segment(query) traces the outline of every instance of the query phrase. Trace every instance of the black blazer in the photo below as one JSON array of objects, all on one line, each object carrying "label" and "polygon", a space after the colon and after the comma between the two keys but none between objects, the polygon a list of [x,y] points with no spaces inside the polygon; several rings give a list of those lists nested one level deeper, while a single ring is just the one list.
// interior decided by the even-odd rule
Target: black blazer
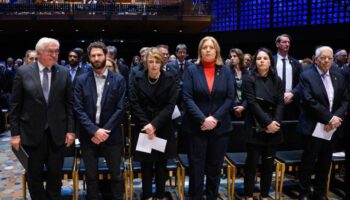
[{"label": "black blazer", "polygon": [[154,161],[160,159],[172,158],[176,156],[176,150],[175,129],[171,117],[174,110],[178,93],[176,83],[176,79],[174,75],[168,72],[162,71],[156,87],[154,90],[150,89],[148,79],[148,69],[135,74],[133,82],[130,89],[130,103],[133,120],[134,118],[137,126],[137,131],[133,138],[134,143],[136,144],[138,134],[144,126],[150,123],[156,128],[156,136],[167,140],[166,150],[164,154],[153,150],[151,154],[148,154],[136,151],[134,153],[134,159],[140,161]]},{"label": "black blazer", "polygon": [[328,97],[320,75],[317,70],[316,65],[312,65],[308,70],[304,70],[300,77],[301,95],[302,101],[301,112],[297,129],[300,133],[308,135],[312,135],[317,123],[319,122],[324,124],[328,124],[334,114],[335,115],[343,119],[344,119],[348,106],[349,99],[347,89],[346,82],[343,75],[337,70],[333,68],[329,70],[334,90],[334,97],[332,109],[330,112]]},{"label": "black blazer", "polygon": [[100,128],[103,128],[111,131],[108,139],[103,143],[110,145],[121,144],[121,130],[120,125],[124,115],[124,110],[126,86],[124,78],[119,74],[109,71],[108,71],[102,96],[101,105],[100,122],[97,126],[95,122],[96,118],[96,110],[97,94],[95,78],[92,70],[79,76],[76,83],[74,91],[74,100],[75,98],[74,109],[79,122],[79,138],[82,145],[94,145],[91,139],[96,131]]},{"label": "black blazer", "polygon": [[284,88],[281,79],[270,71],[267,77],[261,77],[256,74],[258,73],[253,70],[250,75],[244,77],[243,88],[243,93],[247,101],[248,105],[246,120],[245,127],[246,125],[247,142],[261,145],[278,144],[282,142],[282,132],[280,131],[274,134],[267,134],[264,130],[272,121],[276,121],[281,124],[283,118],[284,102]]},{"label": "black blazer", "polygon": [[34,146],[38,144],[43,136],[47,124],[50,130],[53,140],[56,145],[63,145],[65,141],[66,132],[74,132],[74,125],[72,103],[73,103],[72,88],[69,71],[65,67],[58,65],[54,65],[51,70],[52,70],[51,84],[48,105],[46,102],[44,97],[39,74],[39,67],[37,63],[34,63],[29,65],[25,65],[18,68],[13,84],[13,97],[11,105],[11,116],[10,114],[11,132],[12,136],[20,135],[21,137],[22,144],[27,145]]},{"label": "black blazer", "polygon": [[185,71],[183,89],[183,98],[185,105],[185,111],[183,119],[183,131],[190,133],[197,133],[202,132],[200,128],[205,118],[211,115],[217,119],[219,124],[212,131],[217,134],[229,133],[232,129],[230,113],[234,102],[234,86],[232,83],[232,77],[228,67],[220,65],[215,65],[215,76],[212,91],[210,94],[202,65],[191,65]]}]

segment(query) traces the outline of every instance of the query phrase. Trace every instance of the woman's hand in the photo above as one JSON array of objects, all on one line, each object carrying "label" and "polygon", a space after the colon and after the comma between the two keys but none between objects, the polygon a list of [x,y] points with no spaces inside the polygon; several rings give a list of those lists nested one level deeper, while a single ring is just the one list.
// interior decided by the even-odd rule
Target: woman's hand
[{"label": "woman's hand", "polygon": [[211,116],[210,116],[206,118],[205,119],[202,125],[201,126],[201,130],[203,131],[210,130],[214,129],[217,125],[218,120]]},{"label": "woman's hand", "polygon": [[156,128],[150,123],[146,125],[140,130],[146,132],[147,136],[148,134],[149,139],[152,139],[157,135],[155,134]]},{"label": "woman's hand", "polygon": [[239,118],[242,116],[242,112],[244,111],[244,107],[242,106],[237,106],[233,107],[234,111],[234,115]]},{"label": "woman's hand", "polygon": [[274,121],[272,121],[267,127],[266,133],[270,133],[273,134],[280,130],[280,124],[278,122]]}]

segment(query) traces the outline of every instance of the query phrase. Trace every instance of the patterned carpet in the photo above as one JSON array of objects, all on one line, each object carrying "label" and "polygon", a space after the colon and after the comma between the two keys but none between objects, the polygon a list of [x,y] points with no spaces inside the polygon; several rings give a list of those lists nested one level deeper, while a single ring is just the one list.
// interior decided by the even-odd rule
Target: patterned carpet
[{"label": "patterned carpet", "polygon": [[[0,134],[0,178],[1,182],[0,187],[0,200],[12,200],[23,199],[22,190],[21,177],[24,171],[22,166],[17,160],[9,145],[10,135],[9,131],[4,133]],[[297,199],[297,190],[295,178],[294,176],[286,176],[282,197],[284,200]],[[329,193],[329,199],[334,200],[342,199],[339,197],[343,195],[343,191],[339,188],[342,188],[341,181],[343,173],[340,172],[341,176],[337,175],[336,180],[331,186],[333,191]],[[65,199],[72,199],[73,186],[72,181],[63,181],[62,193]],[[236,199],[241,199],[243,192],[243,180],[241,176],[236,180],[235,191],[236,189],[235,195]],[[140,199],[141,187],[141,179],[134,179],[134,199],[136,200]],[[220,199],[227,199],[227,192],[226,187],[227,180],[224,175],[221,181],[220,192]],[[168,195],[169,199],[178,199],[175,186],[170,187],[168,183],[166,190],[169,191]],[[79,199],[85,199],[86,192],[83,189],[83,185],[82,181],[79,181]],[[270,196],[272,200],[274,197],[274,191],[271,187]],[[188,183],[188,177],[186,177],[185,191],[187,191]],[[27,199],[30,199],[28,192],[27,193]],[[258,184],[256,186],[258,192]],[[256,196],[258,196],[257,192]]]}]

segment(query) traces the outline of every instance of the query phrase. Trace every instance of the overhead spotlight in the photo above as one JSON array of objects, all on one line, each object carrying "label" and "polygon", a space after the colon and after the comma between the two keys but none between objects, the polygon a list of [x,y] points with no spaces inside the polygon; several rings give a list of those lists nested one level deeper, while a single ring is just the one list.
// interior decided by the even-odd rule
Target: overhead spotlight
[{"label": "overhead spotlight", "polygon": [[75,29],[75,32],[79,32],[79,29]]},{"label": "overhead spotlight", "polygon": [[120,43],[123,43],[124,41],[125,40],[120,40]]},{"label": "overhead spotlight", "polygon": [[25,29],[25,32],[29,32],[29,29]]},{"label": "overhead spotlight", "polygon": [[85,40],[81,40],[81,43],[85,43]]},{"label": "overhead spotlight", "polygon": [[184,31],[181,29],[179,29],[179,33],[182,33]]},{"label": "overhead spotlight", "polygon": [[157,29],[153,29],[153,32],[157,32]]},{"label": "overhead spotlight", "polygon": [[105,32],[105,29],[100,30],[103,32]]},{"label": "overhead spotlight", "polygon": [[54,32],[54,29],[50,29],[50,32]]}]

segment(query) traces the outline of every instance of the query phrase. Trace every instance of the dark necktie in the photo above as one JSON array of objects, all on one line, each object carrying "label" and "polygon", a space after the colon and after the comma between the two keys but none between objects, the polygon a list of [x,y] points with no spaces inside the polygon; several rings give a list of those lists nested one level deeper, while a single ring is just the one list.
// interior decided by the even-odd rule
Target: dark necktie
[{"label": "dark necktie", "polygon": [[46,101],[48,104],[49,92],[49,81],[48,74],[49,70],[48,68],[44,68],[43,71],[43,81],[42,85],[43,89],[43,93]]},{"label": "dark necktie", "polygon": [[286,87],[286,60],[284,57],[282,60],[283,64],[282,73],[282,79],[284,86],[284,90]]},{"label": "dark necktie", "polygon": [[180,63],[180,71],[181,79],[183,79],[184,67],[184,63]]}]

